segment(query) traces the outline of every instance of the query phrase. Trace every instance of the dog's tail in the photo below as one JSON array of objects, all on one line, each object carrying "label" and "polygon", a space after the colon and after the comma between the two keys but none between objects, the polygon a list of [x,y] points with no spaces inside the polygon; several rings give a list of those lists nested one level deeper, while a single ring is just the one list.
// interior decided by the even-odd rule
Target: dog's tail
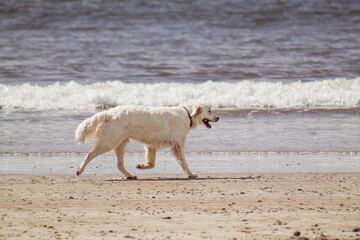
[{"label": "dog's tail", "polygon": [[76,141],[80,144],[84,144],[90,139],[94,137],[97,131],[98,127],[101,123],[109,121],[111,118],[111,114],[110,114],[106,111],[95,114],[94,116],[93,116],[85,120],[80,124],[79,125],[75,133],[75,137]]}]

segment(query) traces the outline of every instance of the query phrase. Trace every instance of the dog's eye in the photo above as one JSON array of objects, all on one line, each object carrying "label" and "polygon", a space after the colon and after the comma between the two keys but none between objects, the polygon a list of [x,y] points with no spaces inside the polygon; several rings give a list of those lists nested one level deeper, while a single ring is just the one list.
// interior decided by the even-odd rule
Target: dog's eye
[{"label": "dog's eye", "polygon": [[210,115],[211,114],[211,110],[209,110]]}]

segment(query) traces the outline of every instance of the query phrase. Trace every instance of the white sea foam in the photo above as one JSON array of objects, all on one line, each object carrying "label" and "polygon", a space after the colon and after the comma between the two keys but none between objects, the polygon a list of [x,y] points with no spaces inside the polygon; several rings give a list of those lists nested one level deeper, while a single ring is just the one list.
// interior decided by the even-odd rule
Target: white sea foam
[{"label": "white sea foam", "polygon": [[119,81],[100,82],[88,85],[82,85],[73,81],[63,84],[58,83],[47,86],[41,86],[26,84],[14,86],[0,84],[0,106],[4,109],[55,110],[91,110],[103,106],[130,105],[163,106],[170,106],[193,102],[199,102],[209,104],[215,108],[233,108],[237,109],[248,108],[285,108],[289,109],[296,108],[356,108],[360,106],[360,77],[353,79],[336,78],[338,79],[309,82],[300,82],[284,83],[244,81],[238,82],[216,82],[208,81],[204,83],[126,83]]}]

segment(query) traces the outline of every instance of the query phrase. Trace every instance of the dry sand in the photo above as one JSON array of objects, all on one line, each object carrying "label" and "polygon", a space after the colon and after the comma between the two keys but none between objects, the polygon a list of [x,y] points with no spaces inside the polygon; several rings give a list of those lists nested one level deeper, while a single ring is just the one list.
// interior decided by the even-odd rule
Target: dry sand
[{"label": "dry sand", "polygon": [[123,180],[118,176],[42,176],[0,175],[1,189],[0,207],[1,211],[0,232],[0,239],[171,239],[360,239],[360,173],[340,174],[328,173],[326,174],[271,174],[249,175],[240,174],[234,175],[203,175],[198,179],[190,180],[177,175],[156,177],[143,176],[137,181]]}]

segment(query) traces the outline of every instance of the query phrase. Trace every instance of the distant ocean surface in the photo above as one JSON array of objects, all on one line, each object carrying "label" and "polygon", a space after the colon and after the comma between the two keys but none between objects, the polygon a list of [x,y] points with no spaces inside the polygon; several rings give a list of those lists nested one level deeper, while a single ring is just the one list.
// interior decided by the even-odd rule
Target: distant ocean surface
[{"label": "distant ocean surface", "polygon": [[[213,153],[236,154],[257,152],[264,153],[344,153],[360,159],[360,6],[359,0],[332,1],[328,0],[306,1],[291,0],[281,1],[254,1],[250,0],[216,1],[111,1],[62,1],[18,0],[20,1],[0,1],[0,156],[43,154],[81,154],[89,150],[93,142],[85,146],[80,146],[75,142],[74,133],[78,124],[86,118],[99,111],[120,105],[170,106],[199,102],[211,105],[220,117],[220,121],[213,124],[213,129],[206,129],[200,126],[189,134],[186,145],[186,153]],[[127,152],[142,153],[144,148],[139,144],[131,142]]]}]

